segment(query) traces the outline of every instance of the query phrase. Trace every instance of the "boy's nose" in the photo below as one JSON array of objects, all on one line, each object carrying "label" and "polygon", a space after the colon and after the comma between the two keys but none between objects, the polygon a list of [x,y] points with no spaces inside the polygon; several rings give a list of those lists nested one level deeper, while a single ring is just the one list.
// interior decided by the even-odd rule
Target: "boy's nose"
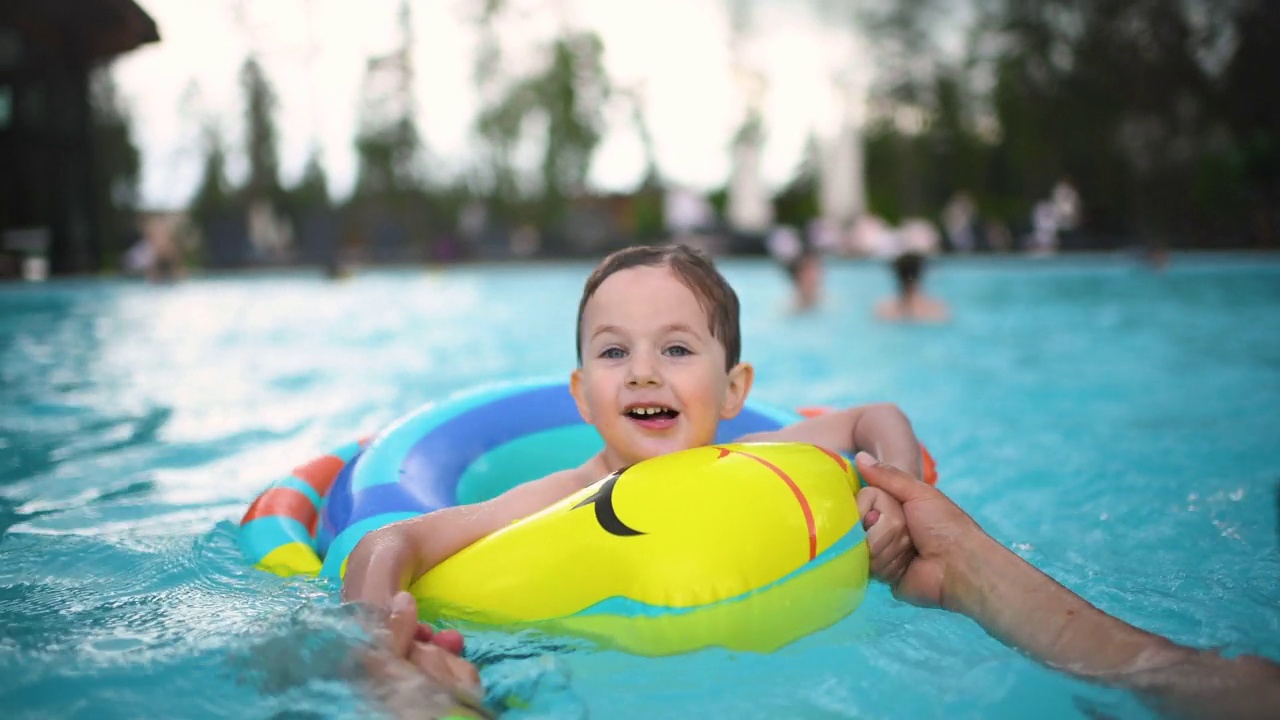
[{"label": "boy's nose", "polygon": [[660,382],[654,366],[647,358],[637,357],[629,364],[629,371],[628,384],[632,386],[637,386],[656,385]]}]

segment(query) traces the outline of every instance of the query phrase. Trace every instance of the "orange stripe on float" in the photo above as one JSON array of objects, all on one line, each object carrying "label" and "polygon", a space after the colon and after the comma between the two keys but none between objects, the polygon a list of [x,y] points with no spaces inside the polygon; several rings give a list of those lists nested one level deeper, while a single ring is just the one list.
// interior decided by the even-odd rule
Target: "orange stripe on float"
[{"label": "orange stripe on float", "polygon": [[[783,471],[777,466],[762,458],[752,454],[738,450],[728,451],[743,455],[756,461],[767,467],[786,483],[793,493],[800,505],[804,515],[808,532],[809,544],[809,560],[816,559],[817,533],[816,526],[813,514],[807,499],[796,483]],[[726,454],[725,449],[721,448],[721,458]]]},{"label": "orange stripe on float", "polygon": [[296,468],[292,472],[293,476],[306,482],[322,497],[326,495],[335,479],[345,465],[343,459],[330,455],[325,455]]},{"label": "orange stripe on float", "polygon": [[313,528],[317,517],[317,511],[310,498],[298,490],[277,487],[267,490],[252,503],[241,522],[242,525],[263,517],[282,516],[294,519],[306,527]]}]

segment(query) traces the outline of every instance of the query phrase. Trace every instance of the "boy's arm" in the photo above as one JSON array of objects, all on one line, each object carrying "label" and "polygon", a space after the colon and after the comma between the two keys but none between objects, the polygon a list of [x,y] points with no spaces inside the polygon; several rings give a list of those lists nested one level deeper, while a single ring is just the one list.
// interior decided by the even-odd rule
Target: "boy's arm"
[{"label": "boy's arm", "polygon": [[829,413],[802,421],[776,431],[750,434],[739,439],[745,442],[803,442],[850,454],[865,450],[884,462],[907,471],[919,481],[923,474],[921,449],[908,418],[897,406],[889,403],[877,403]]},{"label": "boy's arm", "polygon": [[481,503],[442,509],[419,517],[391,524],[369,533],[355,546],[348,559],[342,589],[343,601],[358,602],[386,609],[394,596],[439,563],[478,540],[567,496],[579,488],[580,469],[563,471],[519,486],[491,500]]}]

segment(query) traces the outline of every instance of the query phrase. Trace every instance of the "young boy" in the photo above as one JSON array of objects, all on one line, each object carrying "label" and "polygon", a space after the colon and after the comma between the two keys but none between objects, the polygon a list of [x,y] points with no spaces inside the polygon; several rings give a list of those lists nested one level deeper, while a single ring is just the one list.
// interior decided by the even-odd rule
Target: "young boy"
[{"label": "young boy", "polygon": [[[344,599],[388,609],[394,596],[432,567],[476,541],[587,486],[614,471],[649,458],[714,442],[719,420],[732,418],[743,408],[753,381],[753,367],[740,361],[739,306],[736,294],[704,254],[683,246],[632,247],[606,257],[587,280],[579,306],[577,336],[579,367],[572,372],[570,388],[582,417],[600,432],[606,447],[581,466],[557,472],[479,504],[444,509],[385,527],[367,535],[349,556],[342,592]],[[809,419],[777,431],[747,436],[742,441],[802,441],[842,452],[864,450],[921,478],[921,451],[907,418],[892,405],[869,405]],[[857,495],[876,577],[895,582],[912,560],[913,550],[899,503],[879,489],[864,488]]]}]

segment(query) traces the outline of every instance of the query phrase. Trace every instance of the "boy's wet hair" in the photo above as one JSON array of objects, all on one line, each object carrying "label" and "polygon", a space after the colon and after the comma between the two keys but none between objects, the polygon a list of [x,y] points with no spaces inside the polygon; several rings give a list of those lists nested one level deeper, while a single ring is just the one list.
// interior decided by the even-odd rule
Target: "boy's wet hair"
[{"label": "boy's wet hair", "polygon": [[635,246],[616,251],[600,262],[585,282],[578,310],[576,328],[576,345],[579,364],[582,360],[582,322],[586,304],[607,278],[620,271],[636,267],[667,267],[696,297],[700,306],[707,315],[712,336],[722,343],[726,356],[726,372],[738,364],[741,350],[739,318],[739,299],[733,289],[715,267],[710,257],[703,251],[680,244],[661,246]]}]

